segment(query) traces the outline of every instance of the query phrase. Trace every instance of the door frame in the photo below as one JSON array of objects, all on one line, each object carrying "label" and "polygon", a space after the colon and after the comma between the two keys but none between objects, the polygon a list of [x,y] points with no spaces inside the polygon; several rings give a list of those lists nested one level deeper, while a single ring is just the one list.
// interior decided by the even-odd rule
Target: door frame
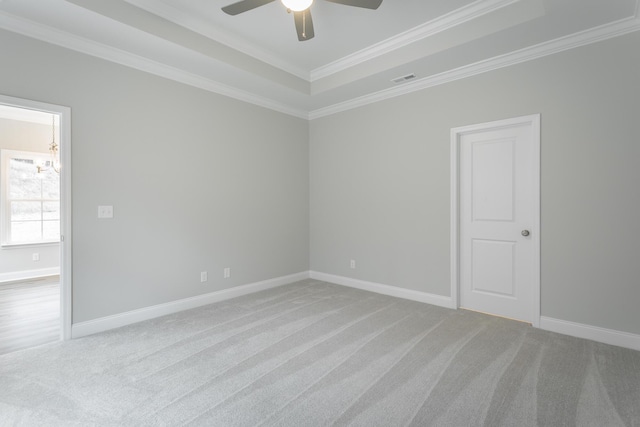
[{"label": "door frame", "polygon": [[540,114],[525,116],[459,127],[451,128],[450,141],[450,159],[451,163],[450,174],[450,199],[451,203],[450,216],[450,227],[451,251],[450,255],[451,273],[451,296],[453,308],[458,309],[460,298],[460,234],[460,143],[462,135],[487,130],[497,130],[510,127],[525,125],[531,126],[532,152],[533,183],[532,194],[533,198],[532,211],[531,237],[534,257],[532,269],[533,273],[532,282],[533,286],[532,295],[532,324],[535,328],[540,326],[541,309],[540,256],[540,134]]},{"label": "door frame", "polygon": [[72,202],[71,179],[71,111],[69,107],[7,96],[0,94],[0,104],[20,108],[40,111],[59,115],[60,119],[59,153],[61,162],[60,179],[61,236],[60,245],[60,291],[61,323],[60,334],[62,340],[69,340],[71,336],[72,316]]}]

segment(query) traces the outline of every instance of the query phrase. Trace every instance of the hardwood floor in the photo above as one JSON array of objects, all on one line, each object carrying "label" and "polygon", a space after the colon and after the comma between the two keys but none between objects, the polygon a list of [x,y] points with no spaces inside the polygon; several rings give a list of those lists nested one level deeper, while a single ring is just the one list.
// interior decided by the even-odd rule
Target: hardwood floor
[{"label": "hardwood floor", "polygon": [[18,350],[51,342],[60,339],[60,286],[59,275],[27,281],[13,282],[0,284],[0,355]]}]

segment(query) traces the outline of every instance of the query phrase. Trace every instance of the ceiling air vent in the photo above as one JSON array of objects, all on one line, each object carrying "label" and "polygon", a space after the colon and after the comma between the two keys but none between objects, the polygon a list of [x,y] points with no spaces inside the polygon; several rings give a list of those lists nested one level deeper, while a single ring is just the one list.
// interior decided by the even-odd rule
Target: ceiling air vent
[{"label": "ceiling air vent", "polygon": [[414,73],[412,73],[410,74],[392,79],[391,81],[396,84],[402,83],[413,79],[417,77],[416,76]]}]

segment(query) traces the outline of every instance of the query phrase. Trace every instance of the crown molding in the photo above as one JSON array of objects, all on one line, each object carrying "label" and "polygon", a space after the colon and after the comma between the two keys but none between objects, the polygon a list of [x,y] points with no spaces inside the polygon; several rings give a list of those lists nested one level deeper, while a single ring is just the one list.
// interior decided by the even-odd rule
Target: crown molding
[{"label": "crown molding", "polygon": [[308,82],[310,81],[310,75],[308,71],[267,52],[239,38],[231,36],[209,25],[203,25],[203,22],[183,13],[174,7],[164,2],[140,0],[123,0],[137,7],[147,11],[208,38],[210,38],[231,48],[287,72]]},{"label": "crown molding", "polygon": [[309,120],[312,120],[406,94],[491,71],[525,62],[564,51],[616,37],[640,30],[640,19],[636,17],[627,18],[536,45],[506,54],[498,56],[407,83],[403,85],[386,89],[309,112]]},{"label": "crown molding", "polygon": [[247,92],[201,76],[134,54],[71,34],[60,30],[2,12],[0,12],[0,28],[49,43],[112,62],[192,86],[208,91],[300,118],[308,119],[307,112],[276,101]]},{"label": "crown molding", "polygon": [[411,44],[415,42],[473,20],[499,9],[515,3],[522,0],[477,0],[469,5],[465,6],[378,43],[311,71],[310,81],[313,82],[388,53]]},{"label": "crown molding", "polygon": [[306,120],[312,120],[406,94],[539,58],[640,30],[640,0],[636,0],[635,16],[533,46],[420,79],[398,86],[386,89],[315,110],[308,111],[226,85],[222,83],[137,55],[22,18],[0,11],[0,28],[142,71],[245,102]]}]

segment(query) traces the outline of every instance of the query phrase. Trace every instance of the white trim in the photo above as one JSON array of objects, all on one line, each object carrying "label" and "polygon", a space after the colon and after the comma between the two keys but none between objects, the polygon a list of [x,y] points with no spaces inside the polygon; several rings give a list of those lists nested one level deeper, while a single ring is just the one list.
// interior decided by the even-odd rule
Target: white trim
[{"label": "white trim", "polygon": [[533,246],[533,250],[536,255],[533,260],[532,273],[532,278],[535,288],[532,296],[533,312],[533,316],[532,327],[540,327],[541,307],[541,260],[542,256],[541,249],[541,236],[542,232],[541,227],[541,114],[529,116],[531,123],[531,131],[533,139],[532,179],[534,183],[532,191],[532,206],[535,216],[532,227],[533,234],[531,238]]},{"label": "white trim", "polygon": [[532,210],[531,241],[533,245],[534,258],[532,268],[532,281],[533,285],[531,315],[531,319],[533,327],[540,327],[540,295],[541,291],[540,266],[541,251],[540,240],[541,229],[540,222],[540,187],[541,183],[540,170],[540,114],[526,116],[460,127],[451,129],[450,166],[450,198],[451,202],[450,221],[450,237],[451,293],[452,299],[455,303],[454,308],[459,308],[459,289],[460,266],[459,241],[460,237],[459,230],[460,226],[459,221],[460,202],[459,197],[460,186],[459,177],[459,148],[461,135],[472,132],[490,129],[497,129],[514,126],[527,125],[531,127],[532,149],[532,179],[533,183],[532,194]]},{"label": "white trim", "polygon": [[271,51],[266,51],[240,38],[219,29],[201,16],[194,17],[173,6],[166,3],[155,0],[128,0],[129,3],[139,8],[159,16],[167,20],[220,43],[272,66],[280,69],[304,80],[308,82],[310,78],[308,70],[297,66],[275,55]]},{"label": "white trim", "polygon": [[39,269],[18,271],[16,272],[0,273],[0,283],[33,279],[51,276],[55,276],[60,274],[60,267],[52,267],[48,268]]},{"label": "white trim", "polygon": [[49,43],[135,69],[162,77],[185,84],[262,107],[300,118],[308,119],[307,112],[271,99],[259,96],[189,72],[134,54],[44,25],[5,13],[0,12],[0,28]]},{"label": "white trim", "polygon": [[479,0],[455,10],[401,33],[349,55],[310,71],[311,83],[318,80],[343,71],[352,67],[381,56],[421,40],[478,18],[499,9],[520,1],[521,0]]},{"label": "white trim", "polygon": [[640,351],[640,335],[609,329],[578,323],[542,316],[540,320],[540,328],[544,330],[600,342],[603,343],[627,348]]},{"label": "white trim", "polygon": [[[40,24],[2,12],[0,12],[0,28],[93,56],[205,90],[303,119],[312,120],[428,88],[543,57],[574,48],[598,42],[640,30],[640,2],[637,2],[635,16],[626,18],[509,53],[491,58],[441,73],[351,99],[324,107],[309,111],[268,98],[256,95],[189,72],[118,49]],[[500,6],[502,0],[495,0],[495,7]]]},{"label": "white trim", "polygon": [[27,249],[31,248],[48,247],[59,245],[60,241],[42,241],[44,242],[28,243],[23,243],[1,244],[0,246],[2,250]]},{"label": "white trim", "polygon": [[62,311],[61,315],[62,319],[62,339],[67,340],[71,339],[72,316],[72,224],[72,172],[71,119],[71,109],[66,107],[60,107],[60,142],[61,180],[61,197],[60,199],[62,216],[61,227],[61,267],[61,303]]},{"label": "white trim", "polygon": [[284,285],[309,278],[309,274],[307,271],[244,285],[165,303],[117,314],[100,318],[72,324],[72,338],[77,338],[105,331],[143,321],[222,301]]},{"label": "white trim", "polygon": [[315,110],[309,112],[309,120],[316,119],[410,93],[470,77],[554,54],[567,50],[602,41],[640,30],[640,19],[632,18],[625,19],[580,32],[506,54],[498,56],[420,79],[413,80],[400,86],[396,86]]},{"label": "white trim", "polygon": [[[60,254],[61,264],[59,273],[61,277],[60,291],[61,327],[61,338],[67,341],[71,336],[72,312],[72,203],[71,180],[71,109],[68,107],[2,95],[0,93],[0,104],[58,114],[60,118],[60,139],[59,143],[61,165],[60,182],[61,231]],[[0,13],[0,22],[2,16]]]},{"label": "white trim", "polygon": [[459,305],[458,291],[459,287],[459,250],[458,246],[459,238],[459,198],[458,194],[459,190],[459,159],[457,137],[453,128],[451,129],[450,136],[450,173],[450,272],[451,288],[450,293],[452,301],[452,308],[458,309]]},{"label": "white trim", "polygon": [[394,286],[371,282],[319,272],[311,271],[310,278],[349,287],[368,291],[380,294],[396,297],[429,304],[447,308],[453,308],[451,297],[427,293],[425,292],[407,289]]}]

